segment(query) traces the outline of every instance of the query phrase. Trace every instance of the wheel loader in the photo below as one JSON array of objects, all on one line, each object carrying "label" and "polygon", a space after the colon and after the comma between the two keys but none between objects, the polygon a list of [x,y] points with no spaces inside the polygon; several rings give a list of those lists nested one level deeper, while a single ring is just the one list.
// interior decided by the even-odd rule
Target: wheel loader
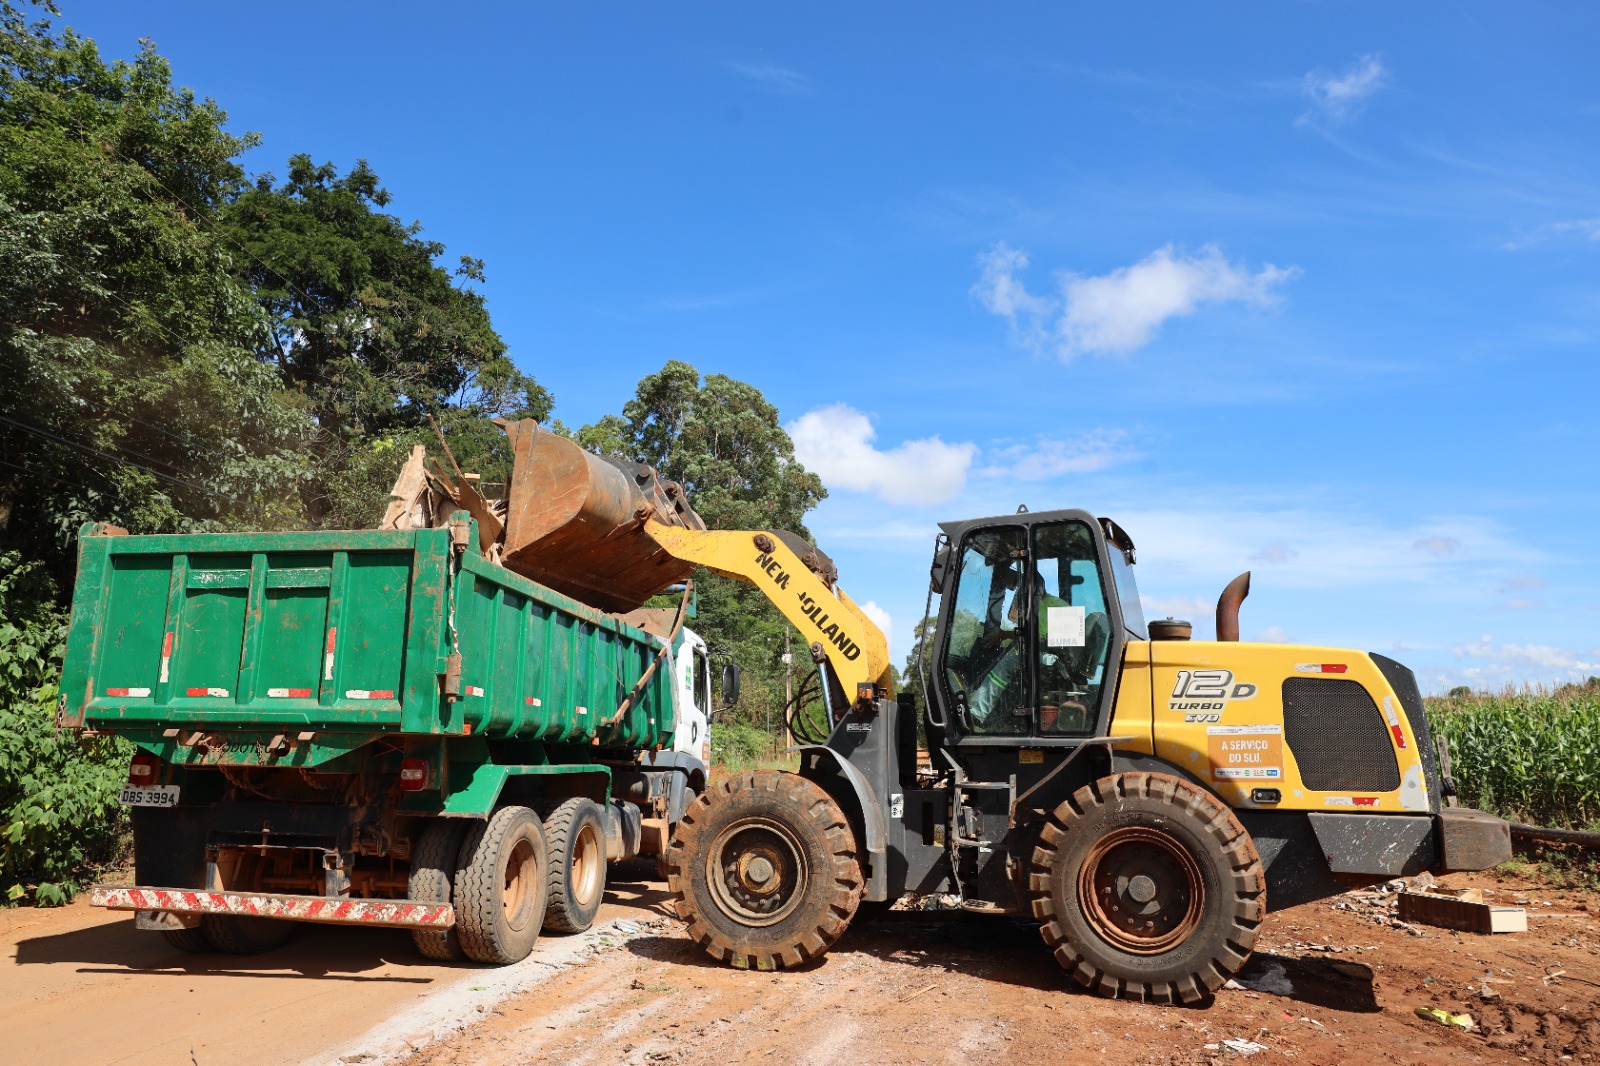
[{"label": "wheel loader", "polygon": [[612,464],[526,422],[509,429],[519,446],[517,477],[532,485],[532,468],[557,472],[540,491],[562,502],[563,552],[538,554],[539,579],[572,590],[599,586],[622,607],[697,566],[755,585],[803,635],[820,676],[827,735],[797,746],[798,772],[752,771],[712,783],[687,809],[662,860],[679,914],[693,939],[719,961],[758,970],[803,966],[827,952],[864,904],[884,907],[908,894],[955,896],[967,910],[1032,917],[1060,965],[1076,983],[1105,996],[1166,1003],[1202,1001],[1246,962],[1267,912],[1405,875],[1486,869],[1511,857],[1509,823],[1453,804],[1412,671],[1384,655],[1348,649],[1239,641],[1238,614],[1250,581],[1244,573],[1218,599],[1215,641],[1192,641],[1189,622],[1145,619],[1136,585],[1134,540],[1116,522],[1078,509],[1016,513],[940,524],[931,565],[928,616],[936,621],[917,673],[924,701],[896,691],[885,636],[842,588],[833,561],[800,537],[781,531],[709,530],[681,520],[682,494],[632,507]]}]

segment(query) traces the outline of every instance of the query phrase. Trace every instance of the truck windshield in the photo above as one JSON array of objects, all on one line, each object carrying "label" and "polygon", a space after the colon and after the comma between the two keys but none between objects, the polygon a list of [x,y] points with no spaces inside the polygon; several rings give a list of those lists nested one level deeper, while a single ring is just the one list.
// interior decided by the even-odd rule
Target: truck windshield
[{"label": "truck windshield", "polygon": [[1114,545],[1108,545],[1115,585],[1125,628],[1134,637],[1141,640],[1148,640],[1147,627],[1132,567],[1126,560],[1124,554]]}]

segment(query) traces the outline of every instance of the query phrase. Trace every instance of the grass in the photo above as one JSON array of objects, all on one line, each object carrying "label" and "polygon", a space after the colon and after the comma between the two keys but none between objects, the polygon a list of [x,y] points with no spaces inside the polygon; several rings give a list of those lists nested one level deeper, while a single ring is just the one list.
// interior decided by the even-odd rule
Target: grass
[{"label": "grass", "polygon": [[1508,690],[1492,694],[1457,691],[1449,697],[1431,697],[1425,702],[1434,731],[1448,740],[1453,775],[1464,803],[1525,823],[1562,828],[1600,830],[1600,679],[1591,679],[1589,684],[1547,689]]}]

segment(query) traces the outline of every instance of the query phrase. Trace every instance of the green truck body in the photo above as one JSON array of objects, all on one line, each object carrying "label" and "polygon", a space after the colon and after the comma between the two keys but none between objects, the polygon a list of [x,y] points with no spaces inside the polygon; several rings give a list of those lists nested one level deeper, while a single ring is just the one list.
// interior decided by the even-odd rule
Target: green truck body
[{"label": "green truck body", "polygon": [[[100,525],[84,529],[59,712],[60,725],[121,735],[139,747],[124,800],[134,806],[138,883],[149,888],[298,889],[301,896],[408,899],[405,867],[427,827],[443,819],[485,819],[510,803],[544,811],[578,796],[597,806],[610,859],[659,851],[688,798],[705,786],[705,645],[688,630],[651,634],[499,567],[481,556],[475,524],[462,514],[442,529],[129,536]],[[192,915],[132,906],[157,928],[190,930]]]}]

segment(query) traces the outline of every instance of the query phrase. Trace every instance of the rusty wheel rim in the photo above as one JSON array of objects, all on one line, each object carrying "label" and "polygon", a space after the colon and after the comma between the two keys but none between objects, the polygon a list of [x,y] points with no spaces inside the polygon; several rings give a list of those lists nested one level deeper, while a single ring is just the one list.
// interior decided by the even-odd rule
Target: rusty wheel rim
[{"label": "rusty wheel rim", "polygon": [[1137,955],[1160,954],[1183,942],[1198,926],[1206,904],[1202,874],[1189,848],[1168,833],[1148,827],[1126,827],[1109,832],[1094,845],[1079,871],[1078,894],[1085,917],[1098,935],[1117,948]]},{"label": "rusty wheel rim", "polygon": [[804,899],[810,876],[801,843],[785,825],[766,818],[746,818],[731,824],[719,836],[707,855],[706,880],[720,908],[746,926],[761,927],[774,925],[789,916]]},{"label": "rusty wheel rim", "polygon": [[528,924],[533,901],[537,894],[537,881],[540,877],[536,852],[532,841],[523,838],[516,841],[508,858],[503,879],[502,902],[507,923],[513,929],[519,930]]},{"label": "rusty wheel rim", "polygon": [[586,905],[593,900],[599,889],[603,864],[598,833],[593,825],[583,825],[574,846],[571,866],[572,893],[576,904]]}]

